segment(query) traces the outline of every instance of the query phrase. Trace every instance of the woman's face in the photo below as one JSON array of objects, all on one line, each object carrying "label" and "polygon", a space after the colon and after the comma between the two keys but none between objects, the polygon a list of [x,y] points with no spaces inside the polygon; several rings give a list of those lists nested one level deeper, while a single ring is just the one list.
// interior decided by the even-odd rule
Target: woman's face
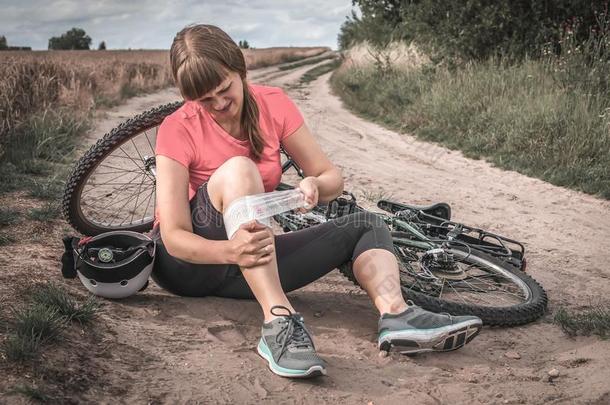
[{"label": "woman's face", "polygon": [[230,72],[225,79],[218,87],[206,94],[196,101],[217,121],[221,121],[225,122],[235,120],[239,121],[241,114],[243,102],[243,83],[239,74],[235,72]]}]

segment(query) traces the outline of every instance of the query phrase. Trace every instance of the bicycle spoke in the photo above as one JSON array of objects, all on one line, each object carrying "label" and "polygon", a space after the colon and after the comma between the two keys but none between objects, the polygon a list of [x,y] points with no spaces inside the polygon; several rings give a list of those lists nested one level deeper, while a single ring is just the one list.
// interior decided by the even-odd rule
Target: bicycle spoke
[{"label": "bicycle spoke", "polygon": [[[117,180],[130,173],[125,173],[113,178],[104,183],[100,183],[90,182],[94,184],[90,184],[88,181],[87,184],[88,186],[92,187],[92,189],[98,188],[107,184],[109,184],[116,180]],[[125,184],[129,184],[133,182],[133,178],[128,182],[130,183],[122,183]],[[140,174],[140,172],[133,172],[137,175],[136,176]]]},{"label": "bicycle spoke", "polygon": [[[151,199],[155,193],[155,189],[153,188],[151,191],[150,195],[149,193],[148,201],[146,207],[144,211],[144,214],[145,216],[148,211],[148,208],[150,204]],[[152,216],[154,217],[154,210]],[[144,217],[141,219],[144,220]]]},{"label": "bicycle spoke", "polygon": [[448,285],[457,295],[462,301],[464,304],[468,305],[468,304],[463,298],[455,289],[452,285],[448,283]]},{"label": "bicycle spoke", "polygon": [[[135,206],[136,206],[132,212],[131,220],[133,223],[133,217],[135,214],[135,210],[137,209],[139,196],[140,196],[141,187],[144,182],[145,178],[143,177],[140,183],[138,188],[138,192],[136,196]],[[119,224],[122,225],[123,223]]]},{"label": "bicycle spoke", "polygon": [[426,251],[419,247],[409,246],[407,241],[407,245],[395,246],[395,251],[400,263],[401,283],[411,289],[444,301],[453,301],[467,305],[496,306],[500,303],[506,305],[524,302],[527,298],[526,294],[509,278],[505,275],[476,262],[471,262],[470,255],[458,259],[457,265],[460,271],[457,278],[447,278],[435,273],[435,269],[427,269],[421,266],[421,260]]},{"label": "bicycle spoke", "polygon": [[[113,169],[121,171],[130,172],[141,172],[142,170],[142,168],[138,167],[138,170],[131,170],[115,166],[112,166],[107,163],[103,163],[98,166],[99,167],[104,167]],[[111,156],[113,157],[127,159],[127,158],[120,156]],[[130,158],[129,158],[129,160],[134,160]]]},{"label": "bicycle spoke", "polygon": [[[100,208],[101,209],[106,209],[111,206],[115,204],[117,202],[113,202],[120,196],[120,192],[127,190],[131,188],[135,188],[136,186],[134,185],[129,186],[131,187],[123,186],[114,194],[114,196],[110,202],[105,206]],[[96,201],[103,198],[107,198],[108,194],[105,194],[95,199],[95,201]],[[132,194],[127,197],[131,198],[134,194]],[[125,199],[123,199],[119,201],[123,201]]]},{"label": "bicycle spoke", "polygon": [[[120,200],[116,201],[112,204],[110,205],[113,205],[126,201],[125,204],[118,209],[112,210],[113,212],[111,218],[119,218],[118,216],[126,205],[130,203],[131,199],[138,193],[134,193]],[[119,224],[120,225],[124,223],[124,221]],[[111,221],[108,225],[112,225]],[[129,214],[130,213],[126,214],[129,215]]]},{"label": "bicycle spoke", "polygon": [[[133,208],[132,213],[134,216],[137,211],[137,209],[145,202],[143,201],[147,198],[143,198],[138,205]],[[148,196],[148,201],[150,201],[150,198],[154,192],[152,189]],[[144,216],[142,217],[142,221],[145,217],[145,213],[146,215],[147,209],[149,204],[147,204],[147,207],[145,211],[144,212]],[[133,223],[133,215],[131,220],[131,223]],[[119,224],[120,225],[124,224],[123,223]]]},{"label": "bicycle spoke", "polygon": [[148,144],[153,155],[154,155],[154,151],[155,149],[150,141],[148,137],[148,131],[147,129],[144,133],[145,138]]},{"label": "bicycle spoke", "polygon": [[121,145],[119,148],[119,150],[125,154],[125,156],[135,164],[138,168],[144,172],[145,172],[145,168],[139,165],[137,161],[127,154],[122,147]]},{"label": "bicycle spoke", "polygon": [[[137,178],[138,174],[136,174],[136,176],[132,178],[130,182],[125,185],[120,187],[116,192],[101,192],[98,196],[93,198],[92,201],[95,202],[103,198],[107,198],[108,196],[113,194],[118,195],[118,192],[120,192],[127,188],[126,186],[130,184],[131,184],[131,182]],[[96,188],[92,188],[91,190],[96,190]]]}]

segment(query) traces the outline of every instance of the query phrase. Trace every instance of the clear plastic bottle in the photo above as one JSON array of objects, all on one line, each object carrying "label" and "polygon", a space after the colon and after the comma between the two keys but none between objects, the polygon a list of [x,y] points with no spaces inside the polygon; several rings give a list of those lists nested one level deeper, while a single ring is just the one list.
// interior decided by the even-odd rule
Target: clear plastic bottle
[{"label": "clear plastic bottle", "polygon": [[251,220],[255,219],[268,226],[271,226],[270,218],[275,215],[291,210],[299,208],[309,208],[305,200],[304,195],[300,189],[293,189],[291,190],[277,191],[252,195],[243,196],[231,202],[225,211],[223,215],[225,227],[228,239],[230,239],[240,225]]}]

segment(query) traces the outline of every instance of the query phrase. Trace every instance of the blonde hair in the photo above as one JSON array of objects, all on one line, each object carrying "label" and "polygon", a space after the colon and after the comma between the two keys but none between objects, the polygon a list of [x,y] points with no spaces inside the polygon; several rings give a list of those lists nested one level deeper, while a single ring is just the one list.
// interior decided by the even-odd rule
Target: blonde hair
[{"label": "blonde hair", "polygon": [[246,78],[247,69],[244,56],[237,44],[222,30],[216,26],[203,24],[188,25],[177,33],[170,49],[170,61],[173,78],[182,95],[185,100],[197,100],[220,85],[225,79],[230,71],[236,72],[241,76],[243,87],[243,106],[240,121],[241,130],[249,138],[251,154],[255,160],[259,160],[262,154],[264,143],[258,122],[259,112],[258,106],[254,97],[249,90]]}]

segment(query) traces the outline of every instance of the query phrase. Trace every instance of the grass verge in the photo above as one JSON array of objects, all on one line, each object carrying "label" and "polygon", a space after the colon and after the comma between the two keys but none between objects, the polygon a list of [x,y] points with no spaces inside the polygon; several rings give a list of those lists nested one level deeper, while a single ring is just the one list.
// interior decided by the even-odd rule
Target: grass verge
[{"label": "grass verge", "polygon": [[303,74],[299,80],[300,84],[306,84],[314,80],[323,75],[336,69],[341,65],[341,61],[339,59],[335,59],[327,63],[322,64],[311,69],[310,69]]},{"label": "grass verge", "polygon": [[333,89],[351,109],[363,116],[398,131],[411,132],[421,139],[440,143],[452,149],[458,149],[471,158],[485,158],[500,167],[536,177],[557,185],[571,188],[610,199],[610,102],[605,89],[609,87],[602,75],[577,73],[578,68],[539,60],[527,60],[516,63],[491,58],[486,62],[471,63],[454,70],[444,67],[426,67],[412,71],[382,70],[371,67],[347,67],[336,70],[331,79]]}]

